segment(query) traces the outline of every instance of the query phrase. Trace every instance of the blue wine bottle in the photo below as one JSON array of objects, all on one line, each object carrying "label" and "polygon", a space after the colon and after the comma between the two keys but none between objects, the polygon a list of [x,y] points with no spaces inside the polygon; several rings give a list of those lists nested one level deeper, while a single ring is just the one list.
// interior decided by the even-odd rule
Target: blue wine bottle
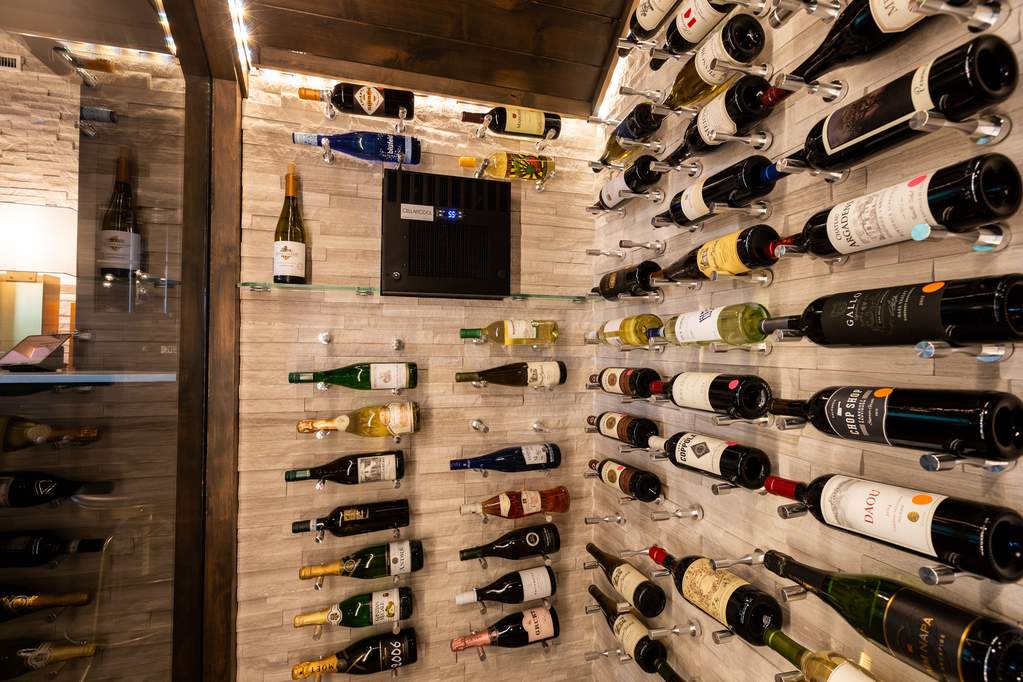
[{"label": "blue wine bottle", "polygon": [[332,135],[324,135],[313,133],[293,133],[293,143],[320,147],[323,140],[327,140],[331,149],[366,161],[374,162],[397,163],[400,159],[406,165],[415,165],[421,162],[421,144],[418,139],[409,135],[397,135],[359,131]]},{"label": "blue wine bottle", "polygon": [[450,460],[450,470],[473,469],[486,469],[503,472],[519,472],[557,468],[561,462],[561,450],[555,443],[547,443],[517,446],[505,448],[477,457],[471,458]]}]

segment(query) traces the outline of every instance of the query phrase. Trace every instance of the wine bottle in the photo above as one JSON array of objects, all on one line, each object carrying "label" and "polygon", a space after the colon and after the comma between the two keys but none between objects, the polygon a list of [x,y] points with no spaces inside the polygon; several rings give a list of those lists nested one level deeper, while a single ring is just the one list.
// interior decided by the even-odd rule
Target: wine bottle
[{"label": "wine bottle", "polygon": [[350,485],[381,481],[396,481],[404,478],[404,450],[392,450],[391,451],[345,455],[324,465],[307,469],[286,470],[284,477],[287,482],[310,480],[330,481],[341,484]]},{"label": "wine bottle", "polygon": [[307,580],[330,575],[345,576],[358,579],[371,579],[409,574],[422,569],[424,564],[424,554],[422,542],[418,540],[403,540],[389,543],[368,546],[350,554],[337,561],[324,564],[302,566],[299,572],[300,579]]},{"label": "wine bottle", "polygon": [[113,484],[109,482],[98,482],[88,483],[64,479],[45,473],[29,471],[8,471],[0,473],[0,508],[11,507],[17,508],[36,506],[69,497],[76,494],[102,495],[109,494],[113,489]]},{"label": "wine bottle", "polygon": [[754,75],[745,75],[703,106],[685,130],[681,144],[663,161],[669,165],[676,166],[692,156],[708,154],[725,142],[713,136],[714,131],[730,135],[743,135],[770,113],[770,109],[762,103],[763,94],[771,87],[765,79]]},{"label": "wine bottle", "polygon": [[984,154],[940,169],[927,171],[900,183],[861,197],[843,202],[810,216],[800,232],[779,241],[772,249],[782,245],[784,250],[830,258],[905,241],[925,239],[935,227],[955,233],[966,232],[979,226],[1004,220],[1015,213],[1020,205],[1023,187],[1018,169],[1008,158],[1000,154]]},{"label": "wine bottle", "polygon": [[[682,0],[672,22],[667,25],[662,51],[681,56],[697,47],[712,30],[717,27],[734,7],[735,3],[727,2],[721,3],[708,0]],[[648,66],[655,71],[659,70],[669,59],[654,56]]]},{"label": "wine bottle", "polygon": [[564,384],[567,377],[567,369],[563,361],[545,361],[543,362],[518,362],[474,372],[456,372],[455,377],[455,382],[484,382],[508,386],[540,388],[551,387]]},{"label": "wine bottle", "polygon": [[[501,179],[541,180],[553,174],[555,167],[554,159],[545,155],[505,152],[495,152],[488,157],[484,172],[488,176]],[[461,168],[475,169],[479,162],[475,156],[461,156],[458,161]]]},{"label": "wine bottle", "polygon": [[588,588],[588,592],[595,600],[610,629],[624,649],[624,653],[631,657],[644,672],[655,673],[661,663],[667,659],[667,650],[662,643],[651,638],[648,628],[631,612],[623,614],[618,614],[616,601],[604,593],[596,586],[591,584]]},{"label": "wine bottle", "polygon": [[99,439],[99,429],[95,427],[58,427],[15,416],[0,415],[0,455],[43,444],[49,444],[53,447],[59,447],[63,445],[86,445]]},{"label": "wine bottle", "polygon": [[557,638],[560,632],[558,616],[554,608],[537,607],[506,616],[482,632],[452,639],[450,645],[451,651],[458,652],[470,648],[479,648],[490,646],[517,648]]},{"label": "wine bottle", "polygon": [[516,519],[542,513],[563,513],[569,510],[571,498],[568,490],[564,485],[549,489],[538,491],[534,490],[506,491],[480,502],[461,504],[460,513],[464,515],[473,513],[511,519]]},{"label": "wine bottle", "polygon": [[561,451],[557,444],[551,443],[530,444],[505,448],[477,457],[450,460],[449,465],[451,470],[473,469],[478,470],[489,470],[509,473],[551,469],[559,468],[561,461]]},{"label": "wine bottle", "polygon": [[709,559],[695,555],[677,558],[669,554],[662,547],[652,546],[647,553],[652,560],[670,571],[677,590],[685,599],[726,626],[747,642],[755,646],[765,645],[764,637],[767,627],[781,628],[782,612],[777,600],[731,572],[724,570],[714,570]]},{"label": "wine bottle", "polygon": [[684,227],[698,223],[711,212],[708,204],[721,203],[733,207],[747,207],[753,200],[771,193],[778,179],[786,176],[768,158],[755,154],[740,161],[709,177],[701,179],[675,195],[670,203],[668,210],[655,216],[650,222],[655,228],[673,224]]},{"label": "wine bottle", "polygon": [[104,278],[129,278],[141,265],[141,238],[136,221],[133,193],[130,181],[127,156],[123,152],[117,159],[114,189],[103,217],[99,237],[100,245],[97,263]]},{"label": "wine bottle", "polygon": [[812,651],[796,642],[777,628],[768,628],[765,632],[764,639],[767,646],[778,653],[795,666],[803,674],[804,682],[877,682],[876,678],[852,662],[833,651]]},{"label": "wine bottle", "polygon": [[408,389],[416,388],[418,380],[417,363],[386,363],[370,362],[349,365],[329,370],[308,372],[289,372],[288,377],[289,383],[326,383],[358,390]]},{"label": "wine bottle", "polygon": [[560,134],[562,126],[561,117],[557,114],[526,108],[510,106],[495,107],[484,113],[472,112],[462,112],[460,119],[464,122],[483,124],[489,114],[490,120],[487,126],[493,133],[534,138],[545,138],[556,139]]},{"label": "wine bottle", "polygon": [[42,566],[64,555],[101,552],[106,541],[102,539],[78,539],[64,540],[44,531],[16,531],[0,533],[0,568],[14,568]]},{"label": "wine bottle", "polygon": [[601,370],[599,374],[590,376],[589,382],[600,386],[601,390],[610,394],[641,398],[649,398],[653,392],[652,386],[661,379],[659,373],[649,368],[634,368],[610,367]]},{"label": "wine bottle", "polygon": [[93,657],[97,651],[97,645],[91,643],[79,644],[69,644],[31,639],[0,640],[0,680],[14,679],[55,664],[75,659]]},{"label": "wine bottle", "polygon": [[939,340],[955,345],[984,342],[1023,341],[1023,274],[1012,274],[957,280],[941,281],[838,293],[818,298],[809,304],[800,315],[775,318],[763,321],[762,327],[768,334],[777,329],[793,330],[817,344],[827,346],[883,346],[913,344],[925,340]]},{"label": "wine bottle", "polygon": [[657,476],[647,471],[628,466],[618,461],[611,459],[598,460],[591,459],[588,465],[591,470],[597,473],[601,481],[642,502],[653,502],[661,497],[661,483]]},{"label": "wine bottle", "polygon": [[519,604],[552,596],[556,592],[557,584],[555,572],[547,565],[508,573],[498,578],[486,586],[460,593],[455,596],[455,604],[462,605],[485,601],[513,604]]},{"label": "wine bottle", "polygon": [[648,342],[648,331],[660,327],[663,323],[657,315],[649,314],[641,314],[612,320],[604,322],[596,332],[588,332],[585,338],[586,343],[596,344],[600,343],[614,347],[633,346],[646,346]]},{"label": "wine bottle", "polygon": [[722,342],[735,346],[762,342],[768,336],[761,328],[761,322],[769,317],[768,310],[758,303],[743,303],[684,313],[668,318],[661,327],[648,330],[649,339],[663,339],[668,343],[680,346],[694,345],[701,346],[716,342]]},{"label": "wine bottle", "polygon": [[587,543],[586,551],[592,556],[615,590],[642,615],[648,618],[656,617],[664,610],[666,603],[666,596],[663,590],[628,562],[602,550],[593,543]]},{"label": "wine bottle", "polygon": [[666,438],[654,436],[648,440],[649,447],[661,450],[667,454],[670,462],[680,468],[693,469],[734,484],[752,490],[762,489],[765,480],[771,473],[771,463],[765,452],[757,448],[738,444],[734,441],[726,441],[705,434],[690,432],[680,432]]},{"label": "wine bottle", "polygon": [[[617,162],[624,162],[632,153],[632,149],[622,145],[621,140],[643,141],[655,133],[659,128],[666,115],[655,113],[655,105],[651,102],[642,102],[634,107],[630,112],[616,127],[606,142],[605,149],[598,161],[605,166]],[[595,173],[601,169],[594,168]]]},{"label": "wine bottle", "polygon": [[667,171],[668,166],[651,155],[644,155],[637,158],[624,170],[615,174],[601,189],[597,199],[596,206],[605,210],[613,209],[630,198],[622,196],[622,192],[643,193],[655,186]]},{"label": "wine bottle", "polygon": [[418,165],[421,160],[421,143],[419,139],[408,135],[400,135],[360,131],[328,135],[312,133],[293,133],[293,143],[321,147],[325,140],[332,150],[369,162],[394,163],[400,162],[406,165]]},{"label": "wine bottle", "polygon": [[621,296],[641,296],[656,289],[655,285],[651,282],[651,277],[660,272],[661,268],[656,262],[647,260],[637,265],[624,268],[604,275],[592,290],[606,300],[616,300]]},{"label": "wine bottle", "polygon": [[88,592],[58,593],[43,593],[6,586],[0,586],[0,623],[6,622],[22,616],[49,609],[60,609],[66,607],[90,605],[92,599],[92,594]]},{"label": "wine bottle", "polygon": [[378,87],[377,86],[338,82],[330,89],[299,88],[298,97],[304,100],[329,102],[337,111],[349,114],[390,118],[401,118],[400,109],[405,108],[404,118],[410,120],[415,117],[415,95],[411,91]]},{"label": "wine bottle", "polygon": [[408,526],[410,521],[410,510],[408,500],[403,500],[354,504],[336,507],[328,516],[304,521],[297,521],[292,524],[292,533],[328,531],[337,538]]},{"label": "wine bottle", "polygon": [[410,618],[413,612],[412,592],[411,588],[403,586],[399,588],[373,592],[353,596],[322,610],[295,615],[293,619],[293,627],[297,628],[306,626],[325,625],[343,626],[355,628],[365,627],[387,623],[394,623]]},{"label": "wine bottle", "polygon": [[847,169],[926,132],[911,129],[909,121],[917,111],[936,111],[952,121],[963,121],[980,111],[1005,100],[1015,89],[1018,78],[1018,65],[1011,47],[999,37],[983,35],[948,52],[831,113],[812,127],[805,140],[803,149],[798,157],[814,168],[822,170]]},{"label": "wine bottle", "polygon": [[273,252],[273,279],[274,283],[295,284],[306,284],[306,241],[304,225],[298,198],[298,183],[295,163],[290,163],[285,178],[285,200],[275,230]]},{"label": "wine bottle", "polygon": [[711,67],[715,59],[720,64],[747,65],[759,56],[765,44],[765,33],[759,22],[750,14],[734,14],[706,38],[693,57],[682,67],[661,104],[673,110],[700,105],[707,102],[726,89],[735,74],[732,70]]},{"label": "wine bottle", "polygon": [[313,661],[304,661],[292,666],[292,679],[297,680],[312,677],[318,678],[324,674],[333,673],[353,675],[367,675],[411,665],[417,661],[417,641],[415,628],[403,628],[397,635],[390,632],[370,636],[355,642],[334,654],[325,658]]},{"label": "wine bottle", "polygon": [[715,278],[720,275],[739,275],[761,267],[769,267],[778,261],[773,246],[780,239],[777,233],[770,225],[758,224],[707,242],[692,250],[682,258],[665,267],[657,276],[674,281],[697,281]]},{"label": "wine bottle", "polygon": [[364,437],[385,437],[416,432],[419,428],[419,404],[405,400],[404,402],[393,402],[383,405],[363,407],[331,419],[303,419],[298,421],[296,427],[299,433],[314,433],[318,431],[343,431]]},{"label": "wine bottle", "polygon": [[856,575],[832,572],[803,564],[780,552],[769,550],[765,556],[764,567],[780,576],[793,580],[818,597],[864,637],[900,660],[938,680],[1012,680],[1020,669],[1023,632],[1018,626],[967,609],[900,582],[878,575]]},{"label": "wine bottle", "polygon": [[495,557],[513,560],[519,560],[531,557],[554,553],[560,549],[560,535],[556,526],[553,522],[516,529],[506,533],[490,543],[460,550],[459,554],[460,560],[464,561],[487,557]]},{"label": "wine bottle", "polygon": [[821,523],[855,535],[859,535],[922,556],[935,558],[957,569],[981,575],[1000,582],[1014,581],[1023,576],[1023,518],[1011,509],[839,474],[826,474],[806,484],[774,476],[765,479],[765,489],[770,493],[799,501]]},{"label": "wine bottle", "polygon": [[667,395],[676,406],[713,412],[738,419],[758,419],[768,413],[773,394],[770,385],[757,375],[744,375],[691,372],[683,372],[666,381],[653,382],[650,386],[651,393]]},{"label": "wine bottle", "polygon": [[596,426],[603,436],[640,448],[646,447],[649,437],[659,435],[659,428],[652,420],[623,413],[610,411],[595,415],[591,415],[586,419],[589,426]]},{"label": "wine bottle", "polygon": [[499,320],[483,328],[460,328],[460,339],[479,339],[496,343],[507,346],[520,345],[552,345],[556,343],[559,337],[558,323],[553,320]]},{"label": "wine bottle", "polygon": [[[677,4],[677,0],[646,0],[638,5],[631,15],[629,21],[629,30],[625,39],[633,43],[653,37]],[[632,49],[619,46],[618,55],[623,57],[629,53]]]}]

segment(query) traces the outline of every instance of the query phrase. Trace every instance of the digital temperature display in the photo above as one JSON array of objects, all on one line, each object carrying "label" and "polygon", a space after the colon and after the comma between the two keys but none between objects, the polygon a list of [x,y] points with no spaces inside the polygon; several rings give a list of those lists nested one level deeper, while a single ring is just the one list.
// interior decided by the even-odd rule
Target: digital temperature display
[{"label": "digital temperature display", "polygon": [[436,216],[438,220],[441,220],[451,222],[461,221],[464,217],[464,212],[458,209],[446,208],[438,208],[436,211]]}]

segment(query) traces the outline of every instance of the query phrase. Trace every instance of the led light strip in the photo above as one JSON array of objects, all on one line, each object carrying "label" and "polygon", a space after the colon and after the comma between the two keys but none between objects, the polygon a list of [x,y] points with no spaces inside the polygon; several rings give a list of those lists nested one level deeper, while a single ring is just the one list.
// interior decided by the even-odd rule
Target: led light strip
[{"label": "led light strip", "polygon": [[241,0],[227,0],[232,21],[234,34],[236,39],[239,61],[245,71],[248,71],[252,65],[252,54],[249,45],[249,30],[244,21],[245,13],[244,7]]},{"label": "led light strip", "polygon": [[176,45],[170,30],[169,22],[163,6],[162,0],[153,0],[156,6],[158,19],[164,33],[165,42],[171,54],[176,56]]}]

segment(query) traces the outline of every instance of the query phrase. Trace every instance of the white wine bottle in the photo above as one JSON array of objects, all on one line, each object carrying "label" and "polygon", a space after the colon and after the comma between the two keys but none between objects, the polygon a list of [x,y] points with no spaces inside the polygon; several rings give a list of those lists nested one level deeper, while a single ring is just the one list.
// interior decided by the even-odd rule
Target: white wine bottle
[{"label": "white wine bottle", "polygon": [[412,433],[419,430],[419,407],[417,403],[409,401],[401,402],[396,401],[383,405],[363,407],[340,415],[334,418],[322,419],[303,419],[298,421],[296,427],[300,433],[315,433],[319,431],[343,431],[364,437],[385,437]]},{"label": "white wine bottle", "polygon": [[100,274],[107,279],[126,278],[140,266],[141,254],[141,237],[137,227],[132,189],[130,183],[127,154],[123,152],[116,160],[116,175],[113,193],[103,218],[100,234],[100,251],[97,263],[100,267]]},{"label": "white wine bottle", "polygon": [[275,231],[273,257],[273,279],[274,283],[293,284],[306,284],[306,240],[303,221],[298,201],[298,185],[295,164],[288,164],[288,171],[285,177],[285,185],[286,189],[284,203]]},{"label": "white wine bottle", "polygon": [[559,337],[559,330],[558,323],[553,320],[498,320],[482,328],[460,328],[460,339],[480,339],[508,346],[517,345],[552,345],[556,343]]},{"label": "white wine bottle", "polygon": [[667,319],[659,329],[652,329],[649,334],[652,339],[663,338],[669,343],[680,346],[695,345],[705,345],[720,341],[736,346],[762,342],[767,336],[761,329],[760,322],[770,317],[765,307],[756,303],[732,305],[680,314]]},{"label": "white wine bottle", "polygon": [[641,314],[634,316],[606,321],[597,331],[588,333],[585,338],[585,342],[589,344],[601,344],[615,347],[632,346],[647,346],[648,332],[662,326],[662,321],[658,316],[651,314]]}]

